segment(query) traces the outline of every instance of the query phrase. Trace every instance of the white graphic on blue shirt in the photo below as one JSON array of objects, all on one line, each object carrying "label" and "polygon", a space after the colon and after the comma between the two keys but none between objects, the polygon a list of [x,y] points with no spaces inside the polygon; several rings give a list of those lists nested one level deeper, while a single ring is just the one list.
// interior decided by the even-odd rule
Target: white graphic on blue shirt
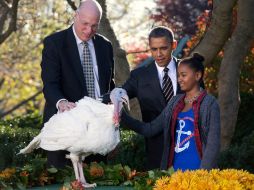
[{"label": "white graphic on blue shirt", "polygon": [[182,112],[178,115],[176,124],[175,143],[174,151],[175,151],[174,155],[173,166],[175,170],[179,169],[184,171],[187,170],[192,170],[199,169],[201,160],[200,159],[199,154],[197,150],[194,132],[194,114],[193,109],[191,109],[186,112]]},{"label": "white graphic on blue shirt", "polygon": [[184,134],[182,135],[186,135],[190,136],[191,135],[191,131],[183,131],[183,129],[185,126],[185,121],[181,119],[179,121],[180,130],[175,131],[178,133],[177,137],[177,141],[175,149],[175,152],[178,153],[184,151],[186,148],[187,150],[190,144],[190,142],[189,140],[186,144],[185,143],[183,147],[180,147],[180,143],[181,135]]}]

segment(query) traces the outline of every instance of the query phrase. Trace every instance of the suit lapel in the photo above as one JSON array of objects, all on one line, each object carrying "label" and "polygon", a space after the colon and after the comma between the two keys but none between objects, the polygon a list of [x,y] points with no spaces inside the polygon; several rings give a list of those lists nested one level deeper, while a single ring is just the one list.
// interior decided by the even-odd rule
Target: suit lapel
[{"label": "suit lapel", "polygon": [[[67,43],[66,49],[66,53],[65,51],[67,58],[68,56],[68,64],[72,64],[74,71],[76,74],[80,83],[84,90],[85,91],[86,91],[85,84],[85,78],[83,73],[83,69],[81,63],[80,58],[76,41],[75,37],[72,30],[72,26],[67,30],[67,34],[66,45]],[[83,92],[86,94],[87,94],[87,92]]]},{"label": "suit lapel", "polygon": [[105,77],[104,71],[106,71],[105,65],[107,65],[102,61],[104,61],[103,58],[105,56],[101,55],[103,54],[102,49],[103,51],[103,47],[101,47],[101,45],[99,41],[96,37],[96,34],[92,39],[93,41],[95,52],[97,62],[98,70],[99,82],[100,92],[102,93],[106,91],[106,89],[104,89],[105,85],[104,86],[103,81],[105,81],[104,77]]}]

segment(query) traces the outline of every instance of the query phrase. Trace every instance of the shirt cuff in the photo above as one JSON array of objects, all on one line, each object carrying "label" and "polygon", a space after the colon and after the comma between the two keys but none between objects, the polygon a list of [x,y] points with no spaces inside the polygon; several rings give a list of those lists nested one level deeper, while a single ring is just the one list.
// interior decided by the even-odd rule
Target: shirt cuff
[{"label": "shirt cuff", "polygon": [[59,109],[58,106],[61,101],[67,101],[67,99],[61,99],[57,101],[56,105],[57,111]]}]

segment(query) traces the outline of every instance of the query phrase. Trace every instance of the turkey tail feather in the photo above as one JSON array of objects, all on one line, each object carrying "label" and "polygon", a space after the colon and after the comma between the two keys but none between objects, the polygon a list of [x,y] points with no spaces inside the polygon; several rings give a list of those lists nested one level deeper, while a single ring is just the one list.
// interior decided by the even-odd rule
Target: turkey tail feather
[{"label": "turkey tail feather", "polygon": [[35,137],[34,138],[25,148],[21,149],[19,153],[17,154],[26,154],[32,152],[34,149],[39,148],[40,143],[41,139],[40,141],[40,135],[39,135]]}]

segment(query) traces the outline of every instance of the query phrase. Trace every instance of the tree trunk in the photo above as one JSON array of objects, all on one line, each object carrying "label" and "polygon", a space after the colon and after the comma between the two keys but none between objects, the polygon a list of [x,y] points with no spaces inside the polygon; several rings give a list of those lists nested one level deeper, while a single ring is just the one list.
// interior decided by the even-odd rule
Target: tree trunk
[{"label": "tree trunk", "polygon": [[[9,5],[10,3],[5,0],[0,0],[0,45],[10,36],[12,32],[16,31],[17,17],[18,6],[19,0],[13,0],[11,5]],[[4,77],[2,75],[0,78],[0,90],[2,86],[4,81]],[[0,60],[0,64],[2,64],[1,62]]]},{"label": "tree trunk", "polygon": [[232,15],[233,9],[237,1],[238,0],[213,0],[213,9],[211,23],[207,31],[202,39],[199,43],[191,52],[198,52],[205,56],[205,63],[208,64],[212,62],[212,61],[223,47],[225,43],[228,39],[230,33],[232,22]]},{"label": "tree trunk", "polygon": [[18,6],[19,0],[12,0],[12,2],[10,6],[10,2],[5,0],[1,0],[0,3],[0,44],[1,44],[10,36],[12,32],[16,31],[17,16]]},{"label": "tree trunk", "polygon": [[[103,11],[102,19],[100,24],[99,33],[100,33],[108,38],[112,43],[114,52],[115,64],[115,80],[116,86],[121,86],[126,80],[129,76],[130,72],[129,64],[126,57],[126,53],[123,49],[122,50],[113,30],[107,17],[107,11],[106,0],[98,0],[98,1],[102,7]],[[130,103],[131,109],[131,115],[135,117],[135,118],[141,118],[140,108],[137,99],[133,99]]]},{"label": "tree trunk", "polygon": [[125,51],[122,49],[121,48],[119,43],[111,26],[109,21],[107,17],[107,9],[106,0],[98,0],[98,1],[101,5],[103,9],[103,13],[101,22],[100,24],[99,33],[107,37],[112,43],[114,52],[115,62],[115,81],[117,86],[122,85],[129,76],[130,71],[128,62],[127,60]]},{"label": "tree trunk", "polygon": [[226,44],[225,48],[224,57],[221,64],[219,72],[219,101],[221,112],[221,138],[222,150],[227,149],[230,143],[234,133],[237,119],[238,111],[240,103],[239,88],[240,69],[245,57],[253,44],[254,38],[254,26],[253,24],[254,16],[253,12],[254,2],[253,0],[239,0],[238,5],[238,10],[237,25],[234,31],[230,40]]}]

